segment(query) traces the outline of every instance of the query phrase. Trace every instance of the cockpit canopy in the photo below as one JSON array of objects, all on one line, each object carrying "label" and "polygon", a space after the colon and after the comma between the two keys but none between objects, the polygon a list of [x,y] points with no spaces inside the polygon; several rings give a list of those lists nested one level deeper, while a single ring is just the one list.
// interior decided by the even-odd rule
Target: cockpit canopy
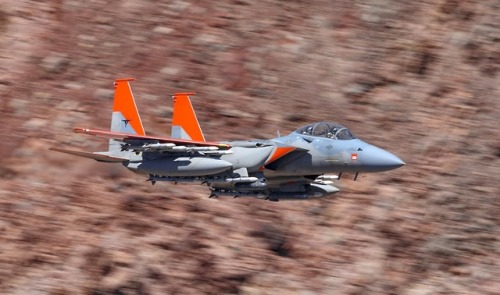
[{"label": "cockpit canopy", "polygon": [[303,127],[295,131],[296,133],[313,136],[329,138],[343,140],[348,140],[356,138],[347,128],[339,124],[331,122],[318,122]]}]

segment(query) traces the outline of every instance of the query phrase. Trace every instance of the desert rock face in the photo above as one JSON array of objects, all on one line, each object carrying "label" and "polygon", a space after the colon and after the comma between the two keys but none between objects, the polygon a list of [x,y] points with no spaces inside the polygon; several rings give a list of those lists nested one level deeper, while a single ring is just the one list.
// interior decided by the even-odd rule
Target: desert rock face
[{"label": "desert rock face", "polygon": [[[500,88],[500,6],[498,1],[324,1],[183,1],[84,1],[58,0],[46,1],[6,0],[0,3],[0,73],[2,156],[0,160],[0,294],[490,294],[500,293],[500,164],[499,106]],[[274,137],[277,130],[284,134],[315,120],[336,121],[348,126],[362,139],[395,153],[407,163],[405,167],[386,173],[365,175],[355,182],[346,174],[338,184],[342,191],[332,198],[299,202],[270,202],[241,198],[208,199],[207,187],[158,183],[155,187],[118,165],[99,163],[49,151],[53,145],[92,151],[104,150],[107,141],[72,133],[72,127],[109,128],[114,78],[137,77],[132,86],[145,128],[152,135],[168,135],[170,128],[171,94],[178,91],[197,91],[193,103],[208,140],[225,140]]]}]

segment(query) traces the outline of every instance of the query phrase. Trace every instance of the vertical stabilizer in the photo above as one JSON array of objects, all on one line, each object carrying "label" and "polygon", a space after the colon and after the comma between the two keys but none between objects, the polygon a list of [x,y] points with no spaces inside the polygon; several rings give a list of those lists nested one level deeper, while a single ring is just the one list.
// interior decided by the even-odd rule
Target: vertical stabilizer
[{"label": "vertical stabilizer", "polygon": [[172,126],[171,137],[175,138],[192,140],[201,141],[205,141],[205,139],[202,132],[195,113],[190,100],[189,95],[194,95],[194,93],[176,93],[173,97],[174,104],[173,113]]},{"label": "vertical stabilizer", "polygon": [[[116,132],[127,133],[141,135],[145,135],[145,133],[130,86],[129,82],[135,80],[132,78],[128,78],[124,79],[119,79],[115,80],[114,87],[115,92],[114,95],[114,100],[111,124],[111,131]],[[121,147],[120,143],[112,139],[109,141],[109,152],[121,152]]]}]

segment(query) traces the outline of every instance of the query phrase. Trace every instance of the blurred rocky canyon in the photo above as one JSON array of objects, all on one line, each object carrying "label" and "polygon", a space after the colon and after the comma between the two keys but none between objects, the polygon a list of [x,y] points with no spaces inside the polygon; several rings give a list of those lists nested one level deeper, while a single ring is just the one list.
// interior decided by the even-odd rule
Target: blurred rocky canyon
[{"label": "blurred rocky canyon", "polygon": [[[0,294],[302,294],[500,294],[500,77],[500,2],[496,0],[472,1],[442,0],[416,1],[376,0],[291,0],[161,1],[141,0],[53,0],[49,1],[7,0],[0,1],[0,134],[4,140],[0,146]],[[132,87],[147,133],[166,137],[170,132],[171,94],[181,91],[196,91],[193,104],[208,141],[275,137],[278,130],[283,135],[313,121],[335,121],[347,126],[360,138],[388,150],[404,159],[406,166],[395,171],[364,175],[355,182],[347,174],[337,183],[342,192],[330,198],[300,202],[270,202],[241,198],[208,199],[207,187],[159,183],[153,186],[124,168],[49,151],[48,147],[59,146],[91,151],[104,150],[107,141],[72,133],[72,127],[109,128],[114,78],[135,77]]]}]

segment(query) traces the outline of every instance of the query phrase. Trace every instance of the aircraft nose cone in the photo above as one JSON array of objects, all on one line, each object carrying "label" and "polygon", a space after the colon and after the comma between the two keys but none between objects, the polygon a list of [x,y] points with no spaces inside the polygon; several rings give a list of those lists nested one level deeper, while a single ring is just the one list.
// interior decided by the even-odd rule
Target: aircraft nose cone
[{"label": "aircraft nose cone", "polygon": [[400,159],[400,158],[393,154],[387,151],[377,147],[373,146],[368,147],[364,148],[363,156],[362,160],[363,164],[367,170],[376,172],[377,171],[386,171],[396,169],[406,164]]}]

